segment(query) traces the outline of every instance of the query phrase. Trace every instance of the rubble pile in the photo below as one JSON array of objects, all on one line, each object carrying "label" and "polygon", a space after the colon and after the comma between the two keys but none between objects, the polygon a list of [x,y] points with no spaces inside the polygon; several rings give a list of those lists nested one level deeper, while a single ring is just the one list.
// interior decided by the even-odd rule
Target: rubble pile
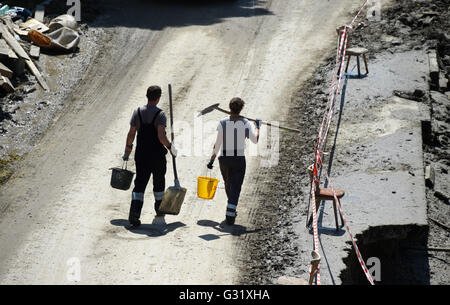
[{"label": "rubble pile", "polygon": [[[430,69],[430,91],[416,90],[409,92],[395,91],[395,95],[430,105],[432,119],[428,137],[424,139],[424,166],[431,165],[434,169],[434,179],[427,189],[428,213],[430,221],[430,231],[427,242],[431,245],[440,245],[449,238],[450,232],[435,224],[434,219],[448,226],[450,187],[448,172],[450,164],[448,141],[450,137],[449,129],[450,91],[449,83],[450,61],[450,0],[395,0],[390,7],[384,7],[379,21],[362,20],[364,25],[353,31],[349,41],[350,47],[363,47],[368,49],[369,68],[372,60],[381,55],[405,52],[411,50],[425,50],[427,58],[425,60],[434,62],[434,68]],[[254,226],[269,227],[270,234],[251,236],[245,254],[252,253],[252,261],[242,257],[243,272],[240,281],[246,284],[273,284],[281,274],[300,278],[305,277],[304,267],[310,261],[302,261],[299,256],[309,257],[309,249],[295,248],[289,249],[284,245],[295,246],[297,237],[293,230],[294,225],[305,226],[306,212],[310,202],[308,202],[309,181],[305,169],[310,165],[314,147],[309,143],[314,143],[327,99],[326,86],[330,80],[329,74],[334,67],[336,53],[333,49],[325,64],[318,68],[311,79],[305,84],[293,98],[293,105],[286,122],[303,131],[300,137],[303,141],[298,141],[290,134],[281,134],[280,147],[291,147],[280,151],[280,161],[277,167],[267,170],[266,176],[276,177],[271,181],[265,181],[258,191],[263,209],[257,212],[263,215]],[[447,284],[448,280],[447,253],[437,252],[430,256],[430,283]],[[287,218],[287,213],[292,210],[292,216]],[[293,155],[291,151],[303,153]],[[296,255],[290,256],[292,250]],[[292,189],[292,185],[299,186]]]},{"label": "rubble pile", "polygon": [[3,94],[9,94],[15,92],[20,86],[20,79],[25,73],[26,67],[34,75],[38,83],[44,90],[49,91],[50,89],[46,82],[45,77],[36,66],[33,60],[38,60],[40,56],[41,50],[49,54],[71,53],[77,50],[80,39],[80,35],[78,31],[78,24],[74,17],[70,15],[62,15],[47,22],[44,19],[44,6],[38,5],[33,12],[25,8],[15,6],[11,7],[5,4],[0,3],[0,87]]}]

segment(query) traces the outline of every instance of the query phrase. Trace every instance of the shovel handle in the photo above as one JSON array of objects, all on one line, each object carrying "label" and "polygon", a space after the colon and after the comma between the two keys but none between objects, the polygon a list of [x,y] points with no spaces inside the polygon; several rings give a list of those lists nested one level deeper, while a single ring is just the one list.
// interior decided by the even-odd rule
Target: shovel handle
[{"label": "shovel handle", "polygon": [[[276,126],[264,121],[261,121],[262,124],[273,127],[276,127],[283,130],[299,133],[302,131],[295,129],[282,126]],[[216,109],[222,112],[227,114],[231,114],[232,113],[219,107],[216,108]],[[247,119],[251,121],[256,122],[256,120],[254,119],[242,116],[239,116],[246,119]]]},{"label": "shovel handle", "polygon": [[[172,88],[171,84],[168,85],[169,95],[169,103],[170,111],[171,129],[171,140],[173,143],[174,139],[173,118],[173,114],[172,97]],[[172,159],[174,175],[175,183],[179,185],[177,172],[176,167],[176,163],[175,159],[176,159],[172,154]]]}]

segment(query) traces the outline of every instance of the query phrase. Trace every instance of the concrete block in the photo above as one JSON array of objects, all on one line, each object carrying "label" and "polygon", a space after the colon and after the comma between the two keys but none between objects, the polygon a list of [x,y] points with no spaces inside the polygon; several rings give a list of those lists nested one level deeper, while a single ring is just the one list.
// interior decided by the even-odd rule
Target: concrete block
[{"label": "concrete block", "polygon": [[38,59],[40,55],[40,47],[36,46],[32,45],[34,46],[31,46],[30,51],[30,56],[34,58]]}]

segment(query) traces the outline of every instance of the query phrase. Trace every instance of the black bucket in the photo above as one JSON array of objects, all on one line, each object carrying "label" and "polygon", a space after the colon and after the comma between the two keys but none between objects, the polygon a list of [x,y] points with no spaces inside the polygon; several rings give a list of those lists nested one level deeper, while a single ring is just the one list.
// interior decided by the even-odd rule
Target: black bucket
[{"label": "black bucket", "polygon": [[115,168],[111,168],[112,172],[111,181],[110,183],[112,187],[117,189],[124,190],[128,190],[130,187],[133,179],[134,173],[134,172],[127,170],[126,165],[125,166],[125,170],[122,166],[122,168],[117,167]]}]

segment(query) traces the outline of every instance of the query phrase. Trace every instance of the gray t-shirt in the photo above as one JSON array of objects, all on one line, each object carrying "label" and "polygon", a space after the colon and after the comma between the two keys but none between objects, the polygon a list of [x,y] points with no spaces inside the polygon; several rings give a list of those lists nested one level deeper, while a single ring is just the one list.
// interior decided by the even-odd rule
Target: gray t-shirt
[{"label": "gray t-shirt", "polygon": [[[139,107],[140,111],[143,122],[148,124],[151,123],[154,118],[155,114],[161,109],[157,108],[159,107],[146,105]],[[155,127],[162,125],[166,127],[167,127],[167,119],[166,115],[164,111],[161,111],[158,115],[158,117],[156,118],[154,123]],[[130,123],[131,126],[135,126],[138,131],[140,127],[140,121],[138,113],[136,108],[133,113]]]}]

